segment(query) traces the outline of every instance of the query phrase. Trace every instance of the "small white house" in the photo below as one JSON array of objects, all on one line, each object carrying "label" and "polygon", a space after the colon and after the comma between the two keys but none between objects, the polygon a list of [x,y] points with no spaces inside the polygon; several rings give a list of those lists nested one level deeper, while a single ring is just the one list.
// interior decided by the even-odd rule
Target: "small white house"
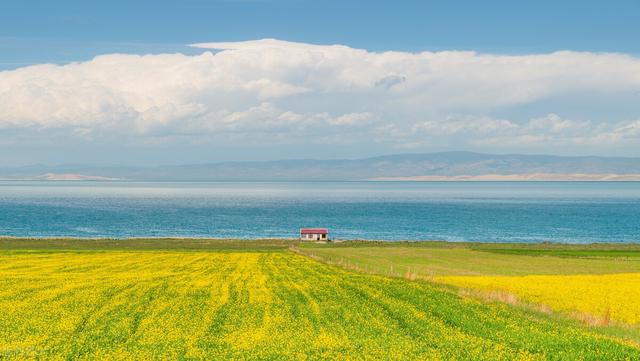
[{"label": "small white house", "polygon": [[310,241],[320,241],[324,240],[325,241],[329,240],[329,232],[327,228],[304,228],[300,230],[300,239]]}]

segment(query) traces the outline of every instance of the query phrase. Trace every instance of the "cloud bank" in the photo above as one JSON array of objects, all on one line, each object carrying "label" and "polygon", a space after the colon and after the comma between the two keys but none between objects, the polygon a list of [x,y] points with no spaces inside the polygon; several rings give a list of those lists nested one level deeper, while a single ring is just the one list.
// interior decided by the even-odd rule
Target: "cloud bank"
[{"label": "cloud bank", "polygon": [[420,148],[424,146],[499,147],[516,151],[526,145],[543,151],[550,145],[597,146],[601,147],[626,145],[640,152],[640,114],[620,119],[567,119],[560,116],[562,110],[549,106],[535,106],[535,116],[504,119],[494,114],[552,100],[562,109],[562,99],[594,99],[613,108],[622,99],[630,99],[625,106],[637,112],[640,101],[640,58],[622,54],[561,51],[548,54],[524,55],[493,55],[465,51],[417,52],[372,52],[340,45],[322,46],[266,39],[242,42],[193,44],[204,51],[200,55],[163,54],[142,56],[122,54],[101,55],[89,61],[64,65],[44,64],[0,72],[0,141],[4,144],[36,134],[83,140],[196,143],[258,143],[383,144],[398,148]]}]

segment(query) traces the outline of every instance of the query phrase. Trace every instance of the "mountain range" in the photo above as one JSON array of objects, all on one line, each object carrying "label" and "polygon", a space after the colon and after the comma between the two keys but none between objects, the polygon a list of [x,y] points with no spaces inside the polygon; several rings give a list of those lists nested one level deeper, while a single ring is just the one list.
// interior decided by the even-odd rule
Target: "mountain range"
[{"label": "mountain range", "polygon": [[376,180],[383,181],[406,180],[424,181],[439,180],[640,180],[640,158],[627,157],[570,156],[508,154],[500,155],[468,152],[444,152],[440,153],[399,154],[359,159],[319,160],[308,159],[250,162],[225,162],[206,164],[157,166],[149,167],[119,166],[98,166],[76,165],[52,166],[38,165],[18,167],[0,167],[0,179],[9,180],[85,180],[196,181],[285,181]]}]

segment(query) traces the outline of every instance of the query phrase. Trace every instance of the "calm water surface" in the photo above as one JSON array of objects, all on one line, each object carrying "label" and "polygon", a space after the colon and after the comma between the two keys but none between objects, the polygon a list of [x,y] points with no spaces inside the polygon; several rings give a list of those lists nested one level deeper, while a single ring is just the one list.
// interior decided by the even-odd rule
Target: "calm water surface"
[{"label": "calm water surface", "polygon": [[596,242],[640,242],[640,182],[601,183],[591,182],[418,182],[385,183],[381,182],[211,182],[204,183],[128,182],[24,182],[2,181],[0,185],[0,235],[45,237],[54,236],[99,237],[231,237],[236,238],[295,237],[300,227],[322,226],[331,228],[333,237],[343,239],[367,239],[406,240],[434,239],[460,241],[536,242],[549,241],[573,243]]}]

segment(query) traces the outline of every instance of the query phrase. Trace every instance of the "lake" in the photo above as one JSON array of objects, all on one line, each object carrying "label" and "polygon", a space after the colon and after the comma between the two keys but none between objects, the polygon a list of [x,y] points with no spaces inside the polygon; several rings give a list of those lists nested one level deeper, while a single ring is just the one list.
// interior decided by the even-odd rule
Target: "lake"
[{"label": "lake", "polygon": [[640,182],[86,182],[0,181],[0,235],[23,237],[204,237],[249,239],[268,237],[296,237],[300,227],[329,227],[332,237],[340,239],[422,240],[504,242],[536,242],[547,241],[569,243],[608,242],[640,242]]}]

